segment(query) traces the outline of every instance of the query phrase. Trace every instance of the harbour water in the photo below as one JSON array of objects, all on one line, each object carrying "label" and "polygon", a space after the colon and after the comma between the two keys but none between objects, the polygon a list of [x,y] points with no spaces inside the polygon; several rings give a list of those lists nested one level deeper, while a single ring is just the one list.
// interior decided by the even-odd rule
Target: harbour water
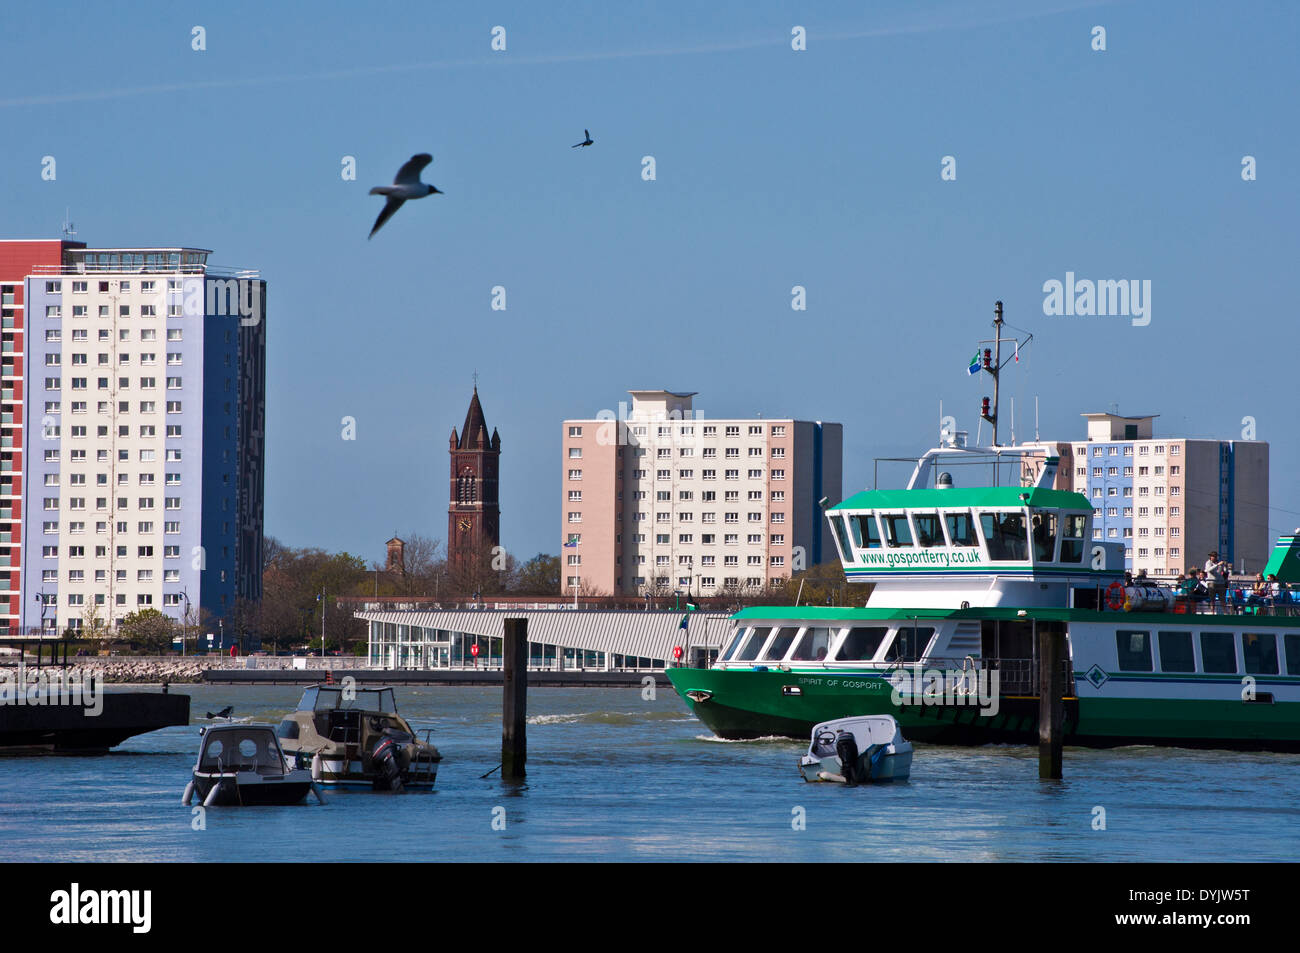
[{"label": "harbour water", "polygon": [[500,762],[500,688],[397,688],[398,709],[418,728],[429,727],[444,758],[434,792],[397,795],[330,791],[327,806],[207,809],[202,830],[194,830],[194,810],[180,805],[206,713],[233,704],[236,717],[276,723],[302,694],[297,687],[175,686],[191,695],[192,725],[138,736],[105,756],[8,757],[0,759],[0,857],[7,861],[775,861],[1288,861],[1300,856],[1300,806],[1293,795],[1300,755],[1132,747],[1105,751],[1066,748],[1064,782],[1039,782],[1035,749],[1023,747],[944,748],[918,745],[910,782],[853,789],[801,781],[795,764],[807,745],[783,738],[731,743],[715,739],[667,688],[648,701],[639,689],[534,689],[529,693],[528,780],[517,786],[485,774]]}]

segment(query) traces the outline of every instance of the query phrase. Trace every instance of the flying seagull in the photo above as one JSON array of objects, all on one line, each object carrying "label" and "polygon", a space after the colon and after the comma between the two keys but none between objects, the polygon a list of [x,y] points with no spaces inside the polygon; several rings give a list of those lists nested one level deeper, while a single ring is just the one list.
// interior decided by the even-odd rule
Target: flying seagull
[{"label": "flying seagull", "polygon": [[387,201],[376,220],[368,237],[372,237],[393,214],[409,199],[422,198],[433,193],[444,194],[434,186],[420,182],[421,171],[434,160],[431,154],[423,153],[414,156],[400,168],[391,186],[381,186],[372,188],[368,194],[387,196]]},{"label": "flying seagull", "polygon": [[591,138],[588,130],[584,129],[585,141],[573,145],[572,148],[583,147],[589,146],[593,144],[594,140]]}]

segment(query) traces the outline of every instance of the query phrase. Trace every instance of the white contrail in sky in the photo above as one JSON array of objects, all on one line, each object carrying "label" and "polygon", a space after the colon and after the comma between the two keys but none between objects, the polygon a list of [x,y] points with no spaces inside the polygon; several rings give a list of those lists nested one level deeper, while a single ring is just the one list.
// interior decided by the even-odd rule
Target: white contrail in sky
[{"label": "white contrail in sky", "polygon": [[[520,66],[591,62],[622,59],[717,54],[788,45],[789,36],[778,34],[733,41],[682,47],[528,56],[497,54],[471,59],[357,67],[348,69],[298,74],[190,81],[15,97],[0,99],[0,108],[97,101],[163,93],[247,87],[298,82],[340,79],[396,73],[480,67]],[[965,29],[1005,22],[1036,18],[1105,4],[1111,0],[1069,0],[1052,6],[1030,5],[992,16],[962,7],[939,19],[931,19],[861,30],[824,34],[810,30],[809,42],[840,41]]]}]

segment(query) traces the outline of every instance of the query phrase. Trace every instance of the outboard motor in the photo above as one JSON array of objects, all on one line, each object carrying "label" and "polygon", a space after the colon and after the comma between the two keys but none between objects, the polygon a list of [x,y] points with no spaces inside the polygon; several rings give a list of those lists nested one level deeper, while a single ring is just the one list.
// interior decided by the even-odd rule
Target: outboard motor
[{"label": "outboard motor", "polygon": [[378,791],[390,791],[399,793],[403,791],[401,756],[402,737],[404,733],[387,731],[377,739],[371,754],[373,773],[372,789]]},{"label": "outboard motor", "polygon": [[859,753],[856,740],[851,732],[841,730],[836,737],[835,746],[835,752],[841,763],[841,773],[847,783],[854,784],[861,780],[858,776],[857,769],[857,764]]}]

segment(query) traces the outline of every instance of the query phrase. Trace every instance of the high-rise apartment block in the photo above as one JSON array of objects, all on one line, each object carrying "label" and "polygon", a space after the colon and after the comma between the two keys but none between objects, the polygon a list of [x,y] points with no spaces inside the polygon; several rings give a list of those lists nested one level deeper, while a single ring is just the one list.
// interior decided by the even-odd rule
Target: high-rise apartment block
[{"label": "high-rise apartment block", "polygon": [[838,502],[841,493],[842,425],[789,419],[708,420],[692,408],[693,393],[633,390],[631,409],[589,420],[564,420],[562,427],[561,553],[562,587],[567,592],[630,595],[679,592],[703,596],[761,591],[788,578],[793,572],[833,557],[835,551],[819,501]]},{"label": "high-rise apartment block", "polygon": [[266,284],[255,272],[219,270],[207,265],[209,251],[193,248],[87,248],[64,242],[52,260],[33,263],[23,283],[24,312],[22,366],[6,376],[7,421],[21,419],[26,446],[22,459],[21,626],[79,630],[92,614],[110,626],[138,609],[155,608],[178,619],[229,625],[238,599],[257,600],[261,597],[265,388]]},{"label": "high-rise apartment block", "polygon": [[1108,413],[1087,413],[1087,441],[1032,443],[1061,458],[1055,486],[1084,494],[1093,502],[1093,538],[1125,544],[1125,569],[1161,576],[1175,575],[1193,566],[1203,566],[1210,551],[1216,551],[1239,570],[1259,572],[1268,556],[1269,444],[1259,441],[1154,437],[1153,416],[1131,417]]}]

